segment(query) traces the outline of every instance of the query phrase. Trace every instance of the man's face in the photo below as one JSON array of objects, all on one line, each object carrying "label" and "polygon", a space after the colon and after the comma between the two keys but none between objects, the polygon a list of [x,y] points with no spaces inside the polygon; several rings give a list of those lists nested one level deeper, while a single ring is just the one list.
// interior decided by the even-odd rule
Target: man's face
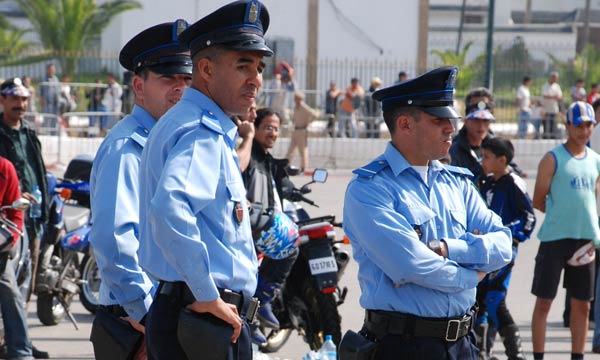
[{"label": "man's face", "polygon": [[556,83],[558,80],[558,75],[552,74],[549,79],[549,82],[552,83]]},{"label": "man's face", "polygon": [[145,80],[139,76],[134,77],[134,86],[136,98],[136,102],[141,105],[157,120],[168,110],[179,101],[185,88],[190,86],[192,77],[187,74],[165,75],[156,73],[149,71]]},{"label": "man's face", "polygon": [[265,150],[271,149],[274,145],[279,135],[280,121],[279,117],[277,115],[273,114],[262,119],[259,127],[255,131],[254,141],[261,145]]},{"label": "man's face", "polygon": [[52,65],[47,67],[47,75],[51,77],[55,75],[56,71],[56,69],[54,65]]},{"label": "man's face", "polygon": [[265,65],[264,65],[262,53],[258,52],[244,51],[225,51],[216,59],[210,60],[211,68],[210,77],[207,84],[210,97],[230,116],[235,115],[239,116],[245,114],[255,101],[258,91],[262,85],[262,73]]},{"label": "man's face", "polygon": [[566,127],[568,135],[568,139],[575,144],[581,146],[585,146],[588,142],[590,138],[594,128],[594,124],[590,121],[586,121],[578,125],[573,125],[569,123],[566,123]]},{"label": "man's face", "polygon": [[451,141],[454,128],[450,120],[446,118],[439,118],[421,111],[420,120],[414,120],[414,132],[412,135],[417,142],[417,148],[419,153],[416,155],[424,161],[437,160],[442,158],[447,155],[452,141]]},{"label": "man's face", "polygon": [[10,122],[16,122],[20,120],[26,111],[29,98],[13,95],[8,95],[6,96],[0,96],[1,101],[4,109],[4,120]]},{"label": "man's face", "polygon": [[480,141],[484,139],[487,135],[489,131],[490,124],[490,120],[480,119],[466,119],[464,124],[467,130],[468,137],[472,139],[476,139]]}]

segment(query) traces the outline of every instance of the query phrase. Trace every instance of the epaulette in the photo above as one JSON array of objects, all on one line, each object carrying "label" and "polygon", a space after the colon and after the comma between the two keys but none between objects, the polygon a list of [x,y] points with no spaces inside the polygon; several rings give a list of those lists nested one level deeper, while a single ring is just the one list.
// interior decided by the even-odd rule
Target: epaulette
[{"label": "epaulette", "polygon": [[216,117],[212,112],[208,111],[204,111],[201,118],[201,124],[208,128],[209,129],[216,132],[220,134],[224,134],[224,133],[220,124],[217,118]]},{"label": "epaulette", "polygon": [[354,170],[353,173],[361,177],[371,178],[379,172],[388,166],[389,166],[388,162],[384,159],[378,159],[380,160],[375,160],[368,164],[360,168]]},{"label": "epaulette", "polygon": [[445,165],[444,163],[444,168],[449,171],[457,174],[467,176],[471,178],[475,177],[474,176],[474,175],[469,169],[462,167],[455,166],[449,165]]},{"label": "epaulette", "polygon": [[147,141],[148,135],[149,133],[147,129],[143,128],[139,125],[135,130],[135,131],[130,137],[132,140],[143,148],[144,148]]}]

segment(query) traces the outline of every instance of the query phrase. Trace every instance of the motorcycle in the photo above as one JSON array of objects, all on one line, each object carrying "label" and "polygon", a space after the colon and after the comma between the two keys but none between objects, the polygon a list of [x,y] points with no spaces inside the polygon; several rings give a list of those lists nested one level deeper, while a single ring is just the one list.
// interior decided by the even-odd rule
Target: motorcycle
[{"label": "motorcycle", "polygon": [[79,293],[81,301],[88,311],[94,313],[97,302],[97,294],[81,290],[94,285],[96,281],[99,289],[99,278],[95,260],[89,248],[89,233],[91,229],[91,215],[89,207],[89,181],[58,180],[53,174],[47,174],[48,186],[51,196],[49,218],[41,243],[40,254],[36,279],[35,292],[37,296],[37,312],[39,320],[45,325],[55,325],[59,323],[67,316],[77,330],[78,325],[70,310],[70,305],[75,295]]},{"label": "motorcycle", "polygon": [[339,345],[341,338],[341,319],[337,307],[344,302],[348,288],[339,288],[338,283],[349,261],[349,254],[338,246],[344,240],[336,240],[335,227],[341,227],[341,223],[337,223],[333,215],[311,218],[307,212],[299,203],[304,202],[317,207],[314,202],[304,196],[311,191],[309,186],[314,183],[325,183],[328,174],[326,169],[316,169],[310,182],[297,189],[290,181],[282,192],[284,211],[299,227],[299,255],[284,285],[272,302],[273,311],[280,323],[280,328],[275,330],[259,324],[261,331],[267,335],[267,344],[259,347],[261,351],[267,353],[278,351],[288,340],[293,330],[299,331],[312,350],[318,350],[323,344],[326,335],[332,335],[334,342]]}]

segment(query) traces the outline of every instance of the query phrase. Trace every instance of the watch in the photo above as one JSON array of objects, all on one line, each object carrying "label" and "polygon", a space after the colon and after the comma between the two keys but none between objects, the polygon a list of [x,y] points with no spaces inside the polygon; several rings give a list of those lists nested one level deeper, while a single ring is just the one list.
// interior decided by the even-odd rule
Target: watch
[{"label": "watch", "polygon": [[427,244],[430,250],[431,250],[442,257],[442,252],[441,241],[437,239],[433,239],[435,240],[429,240]]}]

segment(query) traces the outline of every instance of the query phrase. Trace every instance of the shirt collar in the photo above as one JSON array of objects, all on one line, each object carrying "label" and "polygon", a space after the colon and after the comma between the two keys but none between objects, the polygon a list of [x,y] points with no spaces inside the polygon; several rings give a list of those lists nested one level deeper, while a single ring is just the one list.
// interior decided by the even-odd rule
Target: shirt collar
[{"label": "shirt collar", "polygon": [[131,114],[137,121],[142,127],[149,131],[154,127],[158,119],[154,119],[147,110],[140,106],[134,104]]},{"label": "shirt collar", "polygon": [[224,134],[228,137],[231,142],[235,142],[237,135],[237,126],[214,101],[198,90],[190,87],[184,90],[181,100],[186,100],[191,102],[202,108],[206,112],[207,112],[218,120]]},{"label": "shirt collar", "polygon": [[[408,168],[412,168],[412,166],[398,150],[394,146],[391,142],[388,142],[385,150],[383,155],[390,167],[394,175],[397,176]],[[430,171],[440,171],[445,170],[444,166],[440,161],[436,160],[431,160],[429,164]]]}]

